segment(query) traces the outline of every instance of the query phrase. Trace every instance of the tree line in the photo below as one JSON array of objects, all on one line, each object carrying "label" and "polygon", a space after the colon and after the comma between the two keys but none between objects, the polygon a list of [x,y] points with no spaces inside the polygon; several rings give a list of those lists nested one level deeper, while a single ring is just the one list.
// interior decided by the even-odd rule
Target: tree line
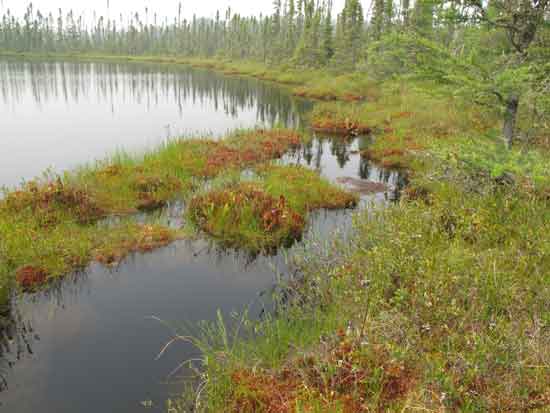
[{"label": "tree line", "polygon": [[7,9],[0,23],[0,50],[21,52],[76,53],[91,53],[121,55],[164,55],[258,61],[268,64],[308,68],[323,68],[342,72],[361,71],[383,78],[404,75],[428,78],[448,87],[453,94],[464,95],[474,103],[491,106],[502,112],[505,123],[503,133],[508,143],[514,138],[517,115],[520,108],[529,108],[533,114],[533,122],[547,122],[550,102],[550,0],[384,0],[371,0],[366,11],[361,0],[346,0],[343,9],[334,15],[332,0],[274,0],[272,14],[246,17],[229,8],[212,18],[194,16],[190,19],[183,18],[183,6],[180,2],[172,18],[160,17],[148,9],[112,19],[96,15],[90,21],[70,11],[44,14],[30,3],[22,17],[15,16]]},{"label": "tree line", "polygon": [[273,14],[256,16],[244,16],[229,9],[224,12],[218,11],[214,19],[195,16],[190,20],[183,18],[183,6],[180,2],[171,19],[159,16],[148,9],[112,19],[94,14],[91,21],[72,12],[59,9],[57,13],[43,13],[30,3],[22,17],[13,15],[8,8],[0,23],[1,49],[22,52],[91,52],[136,55],[173,55],[195,57],[223,57],[237,59],[249,59],[272,62],[288,61],[300,66],[320,67],[330,65],[343,67],[352,70],[364,63],[370,45],[388,33],[412,30],[425,36],[439,37],[447,41],[454,39],[457,23],[449,23],[449,15],[457,11],[459,1],[418,0],[411,6],[410,0],[373,0],[369,10],[364,10],[361,0],[346,0],[344,8],[334,16],[332,0],[277,0],[273,0]]}]

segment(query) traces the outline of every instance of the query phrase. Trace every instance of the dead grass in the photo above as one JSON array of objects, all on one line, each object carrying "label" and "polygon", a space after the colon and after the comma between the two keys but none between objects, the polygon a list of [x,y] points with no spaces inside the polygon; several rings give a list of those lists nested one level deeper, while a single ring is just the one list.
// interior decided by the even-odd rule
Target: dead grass
[{"label": "dead grass", "polygon": [[46,284],[48,277],[47,271],[42,268],[30,266],[26,266],[18,269],[16,273],[16,280],[19,286],[25,291],[33,291],[38,289]]},{"label": "dead grass", "polygon": [[108,242],[96,249],[93,253],[95,260],[107,266],[116,266],[128,256],[133,253],[146,253],[165,246],[169,245],[177,239],[175,232],[158,225],[138,225],[131,231],[114,234]]},{"label": "dead grass", "polygon": [[320,412],[363,413],[392,411],[391,408],[395,403],[403,400],[416,388],[418,381],[416,372],[402,362],[390,360],[382,348],[370,350],[358,339],[349,336],[341,330],[312,351],[296,356],[278,370],[248,369],[241,368],[234,371],[231,376],[231,385],[232,391],[227,400],[231,412],[254,413],[286,413],[315,411]]}]

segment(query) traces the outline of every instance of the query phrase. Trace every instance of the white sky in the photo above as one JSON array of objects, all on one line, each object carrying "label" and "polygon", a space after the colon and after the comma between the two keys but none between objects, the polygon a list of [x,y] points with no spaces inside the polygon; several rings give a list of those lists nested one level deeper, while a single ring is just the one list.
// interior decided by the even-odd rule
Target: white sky
[{"label": "white sky", "polygon": [[[271,13],[273,0],[182,0],[184,17],[188,18],[195,14],[200,17],[214,17],[216,10],[224,12],[230,5],[234,11],[244,15],[258,15],[262,13]],[[125,17],[131,12],[139,11],[140,15],[144,15],[145,6],[149,8],[149,17],[157,12],[160,17],[168,16],[171,22],[177,14],[179,0],[110,0],[110,18],[117,18],[122,12]],[[51,12],[56,16],[59,8],[65,13],[71,9],[78,15],[85,12],[87,17],[91,17],[94,9],[100,15],[107,15],[107,0],[32,0],[33,6],[44,14]],[[4,12],[8,7],[15,15],[22,16],[30,0],[0,0],[0,12]],[[343,7],[345,0],[334,0],[335,11],[339,12]],[[364,7],[370,2],[362,0]]]}]

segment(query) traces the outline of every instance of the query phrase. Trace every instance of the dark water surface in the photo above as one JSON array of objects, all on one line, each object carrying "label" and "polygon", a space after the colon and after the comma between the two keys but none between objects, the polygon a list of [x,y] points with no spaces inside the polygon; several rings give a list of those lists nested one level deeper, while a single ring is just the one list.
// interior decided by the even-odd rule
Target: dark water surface
[{"label": "dark water surface", "polygon": [[[156,318],[176,326],[186,325],[185,333],[196,333],[199,320],[214,320],[219,309],[228,320],[232,311],[249,310],[252,317],[257,317],[265,306],[269,309],[269,293],[277,282],[276,270],[284,274],[287,268],[285,256],[299,250],[300,244],[271,258],[262,256],[253,260],[235,251],[222,251],[206,240],[179,242],[150,254],[134,255],[114,271],[94,264],[84,273],[68,277],[49,291],[35,295],[14,297],[10,313],[0,317],[0,411],[30,413],[160,412],[166,399],[179,394],[183,387],[181,380],[168,376],[181,362],[201,355],[192,346],[182,343],[175,344],[158,360],[154,359],[173,333]],[[101,156],[117,147],[140,149],[165,137],[164,124],[170,124],[173,129],[188,127],[219,132],[235,126],[252,126],[257,123],[296,125],[308,106],[275,87],[251,80],[224,78],[209,72],[177,69],[163,66],[69,63],[5,63],[0,63],[2,98],[0,120],[9,124],[12,137],[0,136],[0,180],[5,184],[14,184],[20,179],[34,176],[55,160],[55,167],[62,169]],[[371,142],[367,137],[348,139],[318,136],[308,145],[285,157],[282,162],[301,164],[318,170],[329,179],[352,178],[388,183],[388,190],[384,193],[363,196],[362,206],[383,204],[396,197],[403,180],[400,174],[375,167],[358,154]],[[335,231],[345,232],[351,224],[352,211],[320,212],[311,215],[305,242],[327,238]],[[178,222],[182,212],[174,208],[172,222]],[[96,126],[101,128],[102,136],[98,138],[93,131]],[[104,119],[102,126],[94,125],[99,119]],[[33,144],[43,149],[33,151]],[[35,113],[27,118],[26,111]]]}]

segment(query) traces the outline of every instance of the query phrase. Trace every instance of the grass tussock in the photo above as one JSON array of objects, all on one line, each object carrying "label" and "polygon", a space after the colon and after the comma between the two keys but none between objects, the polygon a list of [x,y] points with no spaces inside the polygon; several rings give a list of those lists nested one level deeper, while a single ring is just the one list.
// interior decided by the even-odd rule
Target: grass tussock
[{"label": "grass tussock", "polygon": [[20,190],[8,193],[5,198],[0,204],[0,212],[4,214],[27,214],[39,217],[38,225],[44,229],[56,225],[67,215],[71,217],[77,222],[83,224],[95,221],[105,215],[105,211],[94,201],[88,192],[64,183],[59,177],[54,181],[45,183],[31,182],[27,184]]},{"label": "grass tussock", "polygon": [[280,129],[239,131],[220,141],[201,139],[183,139],[170,141],[158,148],[139,156],[118,153],[110,159],[86,166],[60,176],[49,176],[30,182],[16,190],[5,190],[0,203],[0,286],[6,292],[14,282],[29,290],[60,276],[85,267],[93,260],[109,265],[116,264],[132,252],[145,252],[168,244],[178,237],[180,233],[150,222],[146,226],[133,224],[131,218],[125,219],[119,224],[105,225],[97,222],[115,216],[123,216],[141,211],[147,212],[161,208],[171,200],[188,198],[204,180],[232,171],[239,171],[278,158],[301,143],[302,136],[296,132]]},{"label": "grass tussock", "polygon": [[288,206],[284,195],[277,198],[271,196],[255,185],[242,183],[231,188],[214,191],[192,199],[189,208],[189,215],[192,222],[205,232],[231,246],[243,247],[251,251],[268,250],[275,248],[281,245],[289,245],[301,236],[305,223],[304,218]]},{"label": "grass tussock", "polygon": [[318,172],[305,168],[297,166],[283,166],[270,164],[256,169],[258,173],[263,180],[263,184],[266,191],[273,196],[278,197],[283,196],[287,197],[289,205],[298,212],[302,214],[319,209],[342,209],[353,208],[357,205],[359,200],[357,196],[334,185],[328,181],[320,177]]},{"label": "grass tussock", "polygon": [[282,157],[284,153],[299,147],[304,138],[301,135],[293,131],[287,130],[257,130],[252,133],[246,131],[242,132],[238,132],[225,141],[213,146],[211,152],[208,154],[204,170],[202,174],[207,177],[212,177],[218,175],[220,171],[230,169],[236,169],[241,170],[262,163]]},{"label": "grass tussock", "polygon": [[358,201],[357,197],[331,184],[320,177],[318,173],[302,167],[263,164],[256,167],[257,181],[239,181],[221,189],[215,189],[193,198],[188,209],[189,218],[197,227],[227,245],[245,248],[251,252],[270,251],[281,245],[289,245],[302,236],[308,212],[317,209],[339,209],[355,207]]},{"label": "grass tussock", "polygon": [[359,105],[330,104],[316,105],[311,115],[311,124],[313,129],[318,132],[322,132],[345,135],[347,136],[359,134],[369,134],[372,130],[371,122],[362,112],[362,106]]}]

